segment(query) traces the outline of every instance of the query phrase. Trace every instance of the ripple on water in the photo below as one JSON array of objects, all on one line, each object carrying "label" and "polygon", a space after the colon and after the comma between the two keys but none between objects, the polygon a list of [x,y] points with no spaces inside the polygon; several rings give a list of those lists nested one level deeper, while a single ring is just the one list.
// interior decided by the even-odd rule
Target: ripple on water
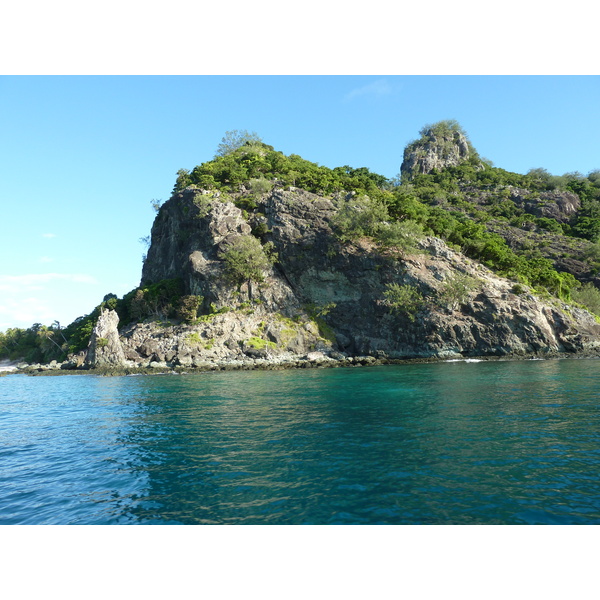
[{"label": "ripple on water", "polygon": [[600,524],[600,486],[597,466],[600,455],[600,413],[595,396],[600,377],[599,361],[564,360],[527,362],[460,362],[353,369],[220,373],[173,377],[76,377],[30,378],[10,375],[0,381],[0,524],[478,524]]}]

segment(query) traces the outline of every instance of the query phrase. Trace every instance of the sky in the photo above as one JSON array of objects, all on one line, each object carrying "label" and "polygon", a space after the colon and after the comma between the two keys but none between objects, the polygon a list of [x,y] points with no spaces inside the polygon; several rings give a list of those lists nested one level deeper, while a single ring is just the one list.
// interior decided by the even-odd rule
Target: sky
[{"label": "sky", "polygon": [[[526,0],[484,4],[466,0],[392,3],[376,0],[357,9],[346,2],[306,0],[301,6],[270,1],[205,3],[176,0],[161,4],[108,0],[102,4],[57,0],[51,3],[34,0],[3,6],[0,48],[0,330],[59,320],[63,325],[91,311],[108,292],[122,295],[139,284],[144,248],[139,239],[148,235],[155,215],[150,201],[168,199],[178,170],[210,160],[226,130],[255,130],[269,145],[326,166],[363,166],[392,178],[398,173],[404,148],[425,124],[448,118],[458,119],[480,154],[499,167],[518,172],[541,166],[556,174],[600,168],[597,21],[588,0],[574,0],[559,9]],[[212,560],[202,572],[202,589],[240,582],[241,594],[254,584],[264,597],[304,597],[315,590],[309,571],[334,576],[318,587],[347,598],[377,596],[383,585],[424,594],[480,598],[482,588],[490,598],[502,598],[518,589],[559,599],[594,581],[586,529],[534,529],[521,528],[452,528],[408,528],[319,529],[318,545],[331,550],[326,564],[309,563],[315,547],[315,530],[286,530],[276,545],[285,561],[264,576],[264,557],[274,557],[255,535],[242,562],[232,565],[240,577],[231,579],[230,547],[239,547],[240,530],[226,529],[211,539]],[[32,547],[42,593],[53,583],[74,599],[102,565],[139,595],[141,585],[147,598],[173,591],[174,582],[195,590],[198,584],[197,549],[207,545],[182,527],[174,543],[172,530],[163,527],[140,545],[141,529],[103,529],[73,532],[66,545],[52,531],[33,528],[27,532],[4,529],[8,563],[18,585],[30,580]],[[121,571],[111,558],[117,534],[122,547],[136,546]],[[155,565],[165,579],[125,577]],[[547,566],[560,560],[558,575],[547,578]],[[114,592],[114,579],[106,576],[105,592]],[[63,565],[75,565],[65,580]],[[156,552],[161,541],[169,553]]]},{"label": "sky", "polygon": [[149,235],[155,214],[151,200],[168,200],[178,171],[211,160],[225,132],[237,129],[254,131],[277,150],[330,167],[349,165],[393,177],[399,172],[404,146],[419,135],[422,126],[444,119],[457,119],[480,154],[502,168],[520,173],[539,166],[557,175],[576,170],[584,174],[600,167],[600,76],[427,76],[375,75],[353,76],[256,76],[252,75],[212,76],[88,76],[24,75],[0,77],[0,202],[2,217],[0,284],[0,331],[58,320],[63,326],[92,311],[108,292],[121,296],[139,285],[145,246],[139,240]]}]

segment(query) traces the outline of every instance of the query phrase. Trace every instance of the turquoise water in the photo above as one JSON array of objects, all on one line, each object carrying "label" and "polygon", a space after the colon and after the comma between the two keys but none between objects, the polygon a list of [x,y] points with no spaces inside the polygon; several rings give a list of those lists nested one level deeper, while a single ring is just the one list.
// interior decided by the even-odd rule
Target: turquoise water
[{"label": "turquoise water", "polygon": [[459,362],[362,368],[256,372],[223,372],[175,376],[98,377],[89,375],[45,377],[8,376],[0,379],[0,524],[600,524],[600,360],[556,360],[517,362]]}]

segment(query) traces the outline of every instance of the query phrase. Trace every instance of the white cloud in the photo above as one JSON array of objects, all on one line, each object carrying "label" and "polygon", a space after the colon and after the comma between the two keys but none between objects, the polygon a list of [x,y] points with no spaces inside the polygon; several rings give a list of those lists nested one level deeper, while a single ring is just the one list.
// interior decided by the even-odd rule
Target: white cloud
[{"label": "white cloud", "polygon": [[57,237],[56,234],[52,233],[46,233],[42,234],[42,237],[47,238],[53,238]]},{"label": "white cloud", "polygon": [[76,317],[90,311],[98,302],[98,281],[92,275],[79,273],[34,273],[19,275],[0,275],[0,331],[10,327],[19,327],[26,328],[35,323],[49,324],[56,319],[64,323],[69,323]]},{"label": "white cloud", "polygon": [[42,299],[28,297],[23,299],[4,301],[3,305],[0,305],[0,331],[12,327],[20,327],[25,328],[30,326],[34,323],[51,323],[55,318],[52,309]]},{"label": "white cloud", "polygon": [[393,93],[392,92],[392,86],[384,79],[380,79],[359,88],[356,88],[350,92],[345,96],[345,100],[348,101],[361,96],[374,96],[379,97]]}]

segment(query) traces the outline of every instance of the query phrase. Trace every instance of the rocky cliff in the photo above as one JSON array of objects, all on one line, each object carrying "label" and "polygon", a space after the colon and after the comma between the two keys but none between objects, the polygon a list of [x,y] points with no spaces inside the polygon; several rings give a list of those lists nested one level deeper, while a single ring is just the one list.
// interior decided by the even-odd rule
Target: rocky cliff
[{"label": "rocky cliff", "polygon": [[[407,256],[379,248],[369,237],[342,244],[333,232],[332,220],[337,211],[337,201],[300,190],[276,188],[256,199],[257,208],[250,214],[235,206],[240,197],[223,198],[217,193],[188,188],[176,194],[162,206],[152,229],[151,245],[143,271],[143,286],[166,279],[182,278],[186,293],[203,297],[203,315],[192,324],[158,325],[150,321],[131,325],[120,332],[127,359],[137,364],[207,366],[218,361],[296,360],[308,356],[337,359],[356,356],[390,359],[432,357],[548,355],[569,352],[595,352],[600,346],[600,327],[591,314],[555,300],[542,301],[527,288],[501,278],[432,237],[420,239],[418,251]],[[224,252],[237,240],[253,233],[274,246],[276,262],[264,270],[262,281],[233,282],[228,277]],[[411,289],[421,301],[411,308],[390,301],[390,289]]]},{"label": "rocky cliff", "polygon": [[406,359],[485,356],[547,356],[568,353],[600,355],[600,247],[600,172],[554,176],[539,168],[521,176],[495,167],[481,159],[458,122],[449,120],[426,126],[404,152],[401,181],[347,166],[329,169],[295,155],[286,156],[260,141],[249,141],[190,170],[180,169],[173,194],[157,213],[140,285],[120,299],[109,293],[90,314],[79,318],[58,333],[64,342],[53,344],[70,359],[53,368],[75,369],[84,366],[101,369],[153,367],[248,368],[279,365],[349,364]]}]

